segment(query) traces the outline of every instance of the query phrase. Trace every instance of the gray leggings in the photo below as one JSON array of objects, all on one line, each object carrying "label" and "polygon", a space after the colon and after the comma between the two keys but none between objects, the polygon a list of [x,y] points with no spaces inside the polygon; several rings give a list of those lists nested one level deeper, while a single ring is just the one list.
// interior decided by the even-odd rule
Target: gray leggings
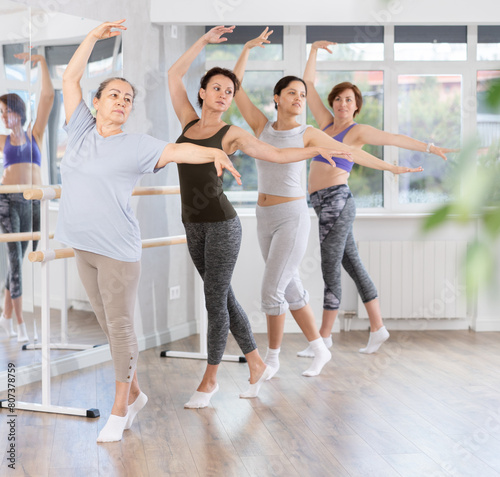
[{"label": "gray leggings", "polygon": [[134,330],[134,310],[141,268],[140,261],[134,262],[126,262],[90,252],[75,249],[75,253],[78,272],[98,321],[108,340],[115,370],[115,380],[121,382],[131,382],[137,365],[138,353],[137,339]]},{"label": "gray leggings", "polygon": [[[4,233],[15,233],[36,231],[40,230],[40,201],[29,201],[23,198],[23,193],[10,193],[8,194],[0,194],[0,230]],[[20,242],[7,242],[9,266],[7,273],[5,286],[14,300],[22,295],[22,266],[23,258],[28,247],[29,241],[24,241]],[[33,250],[36,250],[38,241],[33,241]]]},{"label": "gray leggings", "polygon": [[319,228],[321,251],[321,261],[323,277],[325,283],[323,309],[328,310],[339,310],[341,298],[341,264],[354,281],[363,302],[369,302],[377,297],[377,291],[361,261],[359,255],[352,232],[352,227],[356,214],[355,202],[348,186],[343,184],[316,191],[310,195],[311,203],[319,219]]},{"label": "gray leggings", "polygon": [[269,315],[280,315],[286,312],[288,308],[295,311],[302,308],[309,302],[309,296],[302,284],[299,274],[299,267],[305,253],[307,246],[310,228],[310,217],[306,200],[300,199],[272,206],[263,207],[258,205],[256,211],[258,237],[261,250],[265,263],[265,268],[262,286],[262,311]]},{"label": "gray leggings", "polygon": [[208,316],[208,334],[207,338],[208,358],[208,364],[215,365],[220,364],[226,345],[229,329],[237,342],[243,354],[247,354],[257,348],[248,318],[235,297],[230,284],[240,247],[242,231],[239,217],[227,221],[200,223],[184,223],[189,251],[192,259],[204,282],[205,304]]}]

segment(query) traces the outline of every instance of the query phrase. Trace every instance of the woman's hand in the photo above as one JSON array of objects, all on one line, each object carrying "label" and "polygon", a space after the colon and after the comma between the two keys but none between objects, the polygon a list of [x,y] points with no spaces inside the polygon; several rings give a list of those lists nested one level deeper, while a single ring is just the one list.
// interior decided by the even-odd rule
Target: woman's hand
[{"label": "woman's hand", "polygon": [[227,33],[232,33],[235,27],[235,26],[228,27],[220,26],[216,26],[206,33],[203,37],[205,41],[209,44],[216,44],[221,43],[227,41],[227,38],[222,36]]},{"label": "woman's hand", "polygon": [[422,172],[423,168],[420,166],[416,168],[411,168],[400,166],[393,166],[390,171],[391,172],[396,175],[405,173],[418,172]]},{"label": "woman's hand", "polygon": [[245,48],[250,49],[255,48],[253,47],[258,47],[265,48],[264,44],[269,44],[270,42],[267,38],[273,33],[273,29],[269,31],[269,27],[266,27],[264,31],[256,38],[248,41],[245,45]]},{"label": "woman's hand", "polygon": [[94,37],[96,40],[100,40],[109,38],[117,36],[122,33],[119,31],[112,31],[112,29],[126,30],[127,28],[121,24],[126,21],[123,19],[118,21],[112,22],[106,22],[100,25],[91,31],[89,35]]},{"label": "woman's hand", "polygon": [[461,150],[459,149],[454,149],[444,148],[432,145],[429,149],[429,152],[436,155],[440,157],[444,160],[445,160],[446,162],[447,158],[445,154],[451,153],[458,152]]},{"label": "woman's hand", "polygon": [[218,176],[222,176],[224,169],[228,170],[233,176],[238,184],[242,185],[240,173],[235,169],[232,163],[227,154],[222,151],[218,149],[214,149],[215,152],[214,163]]},{"label": "woman's hand", "polygon": [[23,60],[23,64],[24,64],[29,61],[33,62],[32,63],[32,67],[33,67],[39,62],[45,62],[45,57],[41,55],[37,54],[31,54],[31,56],[29,52],[24,52],[22,53],[14,54],[14,57],[19,58],[17,59]]},{"label": "woman's hand", "polygon": [[353,159],[351,153],[343,151],[333,151],[330,149],[322,147],[323,148],[319,148],[319,154],[324,158],[334,167],[336,167],[336,162],[331,158],[334,157],[344,156],[348,161],[353,162]]},{"label": "woman's hand", "polygon": [[332,52],[329,48],[329,46],[334,45],[338,44],[337,43],[324,40],[320,40],[322,41],[317,41],[312,44],[311,46],[311,50],[314,50],[323,49],[329,52],[329,53],[333,53]]}]

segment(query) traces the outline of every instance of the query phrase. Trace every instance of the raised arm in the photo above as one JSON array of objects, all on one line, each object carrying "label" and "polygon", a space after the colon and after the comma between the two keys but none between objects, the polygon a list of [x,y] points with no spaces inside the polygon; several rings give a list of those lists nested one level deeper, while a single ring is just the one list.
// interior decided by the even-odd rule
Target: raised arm
[{"label": "raised arm", "polygon": [[240,175],[225,152],[219,149],[201,146],[189,143],[168,143],[165,147],[155,168],[161,168],[170,162],[181,163],[200,164],[214,162],[218,176],[222,175],[224,169],[228,170],[235,178],[237,183],[241,185]]},{"label": "raised arm", "polygon": [[[238,108],[246,122],[252,129],[256,137],[259,137],[268,120],[266,116],[254,105],[244,90],[240,87],[234,98]],[[268,37],[274,32],[267,27],[257,38],[256,38],[247,42],[244,47],[233,70],[240,82],[242,83],[250,51],[253,47],[259,47],[264,48],[264,44],[270,43]]]},{"label": "raised arm", "polygon": [[36,54],[30,56],[29,53],[22,53],[14,55],[14,56],[25,61],[23,62],[31,61],[34,65],[39,64],[41,72],[41,87],[36,119],[32,129],[32,134],[35,139],[37,144],[41,145],[54,100],[54,90],[45,57]]},{"label": "raised arm", "polygon": [[308,88],[307,103],[320,129],[324,129],[333,122],[333,115],[323,103],[315,87],[316,68],[317,52],[319,48],[324,49],[330,53],[332,53],[328,46],[335,45],[335,43],[328,41],[317,41],[312,44],[308,60],[304,72],[304,76],[303,78]]},{"label": "raised arm", "polygon": [[228,40],[221,35],[232,32],[234,27],[217,26],[212,29],[201,37],[172,65],[168,71],[168,83],[171,100],[176,114],[183,128],[191,121],[199,117],[189,100],[185,86],[183,82],[183,78],[194,60],[207,44],[214,43],[220,43]]},{"label": "raised arm", "polygon": [[458,152],[460,149],[449,149],[436,146],[432,143],[427,143],[417,140],[405,135],[389,133],[367,125],[358,125],[352,130],[354,143],[377,145],[387,145],[399,147],[405,149],[434,154],[447,161],[446,153]]},{"label": "raised arm", "polygon": [[399,174],[409,172],[418,172],[423,171],[423,167],[413,168],[409,168],[400,166],[396,166],[379,159],[357,147],[350,146],[335,140],[322,131],[314,128],[308,128],[304,136],[304,141],[307,146],[319,146],[324,148],[337,149],[344,152],[350,153],[354,162],[362,166],[378,170],[382,170],[391,172],[395,174]]},{"label": "raised arm", "polygon": [[100,40],[117,36],[122,33],[119,31],[112,31],[112,29],[126,30],[126,27],[121,24],[126,20],[124,19],[114,22],[106,22],[100,25],[91,31],[76,50],[67,66],[63,75],[63,93],[66,122],[67,124],[82,99],[82,92],[80,82],[95,44]]}]

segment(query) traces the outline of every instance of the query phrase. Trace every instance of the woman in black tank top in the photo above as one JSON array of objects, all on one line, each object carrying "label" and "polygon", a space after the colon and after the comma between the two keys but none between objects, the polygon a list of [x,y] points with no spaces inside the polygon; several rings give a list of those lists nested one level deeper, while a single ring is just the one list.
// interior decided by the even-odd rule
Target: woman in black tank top
[{"label": "woman in black tank top", "polygon": [[[207,407],[211,397],[218,389],[216,375],[225,347],[229,328],[246,357],[250,370],[250,386],[247,392],[240,394],[242,398],[256,397],[261,385],[272,374],[272,369],[263,362],[258,352],[247,317],[234,297],[230,284],[241,241],[241,225],[235,211],[222,190],[222,180],[209,165],[201,167],[182,164],[178,166],[181,191],[182,213],[190,254],[203,280],[208,316],[208,364],[202,382],[185,407],[192,408]],[[193,44],[169,70],[169,90],[174,109],[183,127],[183,131],[177,142],[188,142],[199,145],[220,148],[229,155],[239,149],[251,156],[263,160],[280,163],[301,161],[319,154],[330,160],[335,151],[330,151],[325,148],[296,148],[278,149],[262,142],[241,128],[225,124],[220,117],[231,105],[234,94],[239,87],[239,82],[232,71],[222,68],[213,68],[202,78],[198,98],[201,114],[200,118],[189,101],[182,79],[187,72],[192,62],[207,43],[219,43],[226,40],[221,35],[232,32],[233,28],[215,27]]]}]

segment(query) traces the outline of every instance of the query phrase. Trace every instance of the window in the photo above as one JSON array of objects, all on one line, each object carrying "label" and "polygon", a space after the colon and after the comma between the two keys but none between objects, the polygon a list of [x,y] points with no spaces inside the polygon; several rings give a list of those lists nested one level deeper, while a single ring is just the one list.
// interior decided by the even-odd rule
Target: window
[{"label": "window", "polygon": [[500,60],[500,26],[485,26],[479,25],[478,30],[477,60]]},{"label": "window", "polygon": [[313,26],[307,27],[307,47],[309,52],[311,44],[316,41],[325,40],[331,41],[338,44],[331,47],[332,54],[323,49],[318,51],[318,61],[380,61],[384,59],[384,27],[379,25],[362,25],[360,26]]},{"label": "window", "polygon": [[467,26],[395,26],[394,35],[395,40],[394,51],[396,61],[463,61],[467,59]]},{"label": "window", "polygon": [[492,143],[500,141],[500,110],[492,108],[488,101],[488,90],[494,82],[500,82],[500,70],[481,70],[477,72],[477,131],[481,150],[485,151]]},{"label": "window", "polygon": [[[265,28],[265,26],[239,26],[230,34],[226,35],[227,41],[220,44],[207,44],[206,49],[206,61],[237,60],[242,50],[242,46],[248,41],[259,36]],[[253,48],[250,53],[249,57],[249,61],[277,61],[283,59],[283,26],[270,26],[270,30],[272,30],[271,43],[264,48]],[[207,26],[206,31],[210,30],[213,26]]]},{"label": "window", "polygon": [[[444,147],[458,148],[460,144],[461,130],[461,118],[460,114],[462,78],[458,75],[449,76],[439,75],[399,75],[398,80],[398,107],[399,133],[428,143],[432,142]],[[399,148],[399,165],[413,167],[423,166],[424,172],[412,174],[403,174],[399,176],[399,200],[400,204],[419,203],[439,203],[448,199],[452,186],[448,179],[452,175],[448,174],[451,165],[437,156]]]}]

